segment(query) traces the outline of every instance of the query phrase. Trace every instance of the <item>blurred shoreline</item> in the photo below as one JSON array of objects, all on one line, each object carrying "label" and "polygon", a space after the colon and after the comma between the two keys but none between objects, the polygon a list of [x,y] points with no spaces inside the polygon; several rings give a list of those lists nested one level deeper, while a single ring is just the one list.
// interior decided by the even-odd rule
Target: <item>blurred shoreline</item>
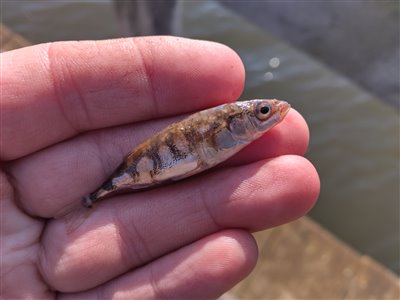
[{"label": "blurred shoreline", "polygon": [[400,42],[399,1],[331,1],[327,2],[317,1],[240,1],[218,0],[222,4],[244,17],[249,21],[268,31],[321,61],[333,69],[343,74],[365,89],[399,109],[400,105],[400,77],[399,48]]}]

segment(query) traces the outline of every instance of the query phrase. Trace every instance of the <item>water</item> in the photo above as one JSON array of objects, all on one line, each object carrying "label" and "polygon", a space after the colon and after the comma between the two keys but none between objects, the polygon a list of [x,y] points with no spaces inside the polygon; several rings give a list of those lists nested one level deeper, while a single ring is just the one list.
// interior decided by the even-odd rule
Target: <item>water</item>
[{"label": "water", "polygon": [[[347,79],[333,72],[307,55],[296,50],[264,31],[260,30],[212,1],[190,1],[184,5],[184,35],[191,37],[217,41],[227,44],[238,52],[246,66],[246,86],[242,99],[262,97],[279,98],[287,100],[304,115],[311,129],[311,141],[307,156],[315,165],[321,177],[322,189],[319,201],[311,212],[311,216],[338,236],[361,252],[373,257],[399,274],[399,128],[398,113],[391,107],[356,86]],[[110,1],[52,1],[3,1],[3,22],[35,43],[58,40],[103,39],[117,36],[114,16]]]}]

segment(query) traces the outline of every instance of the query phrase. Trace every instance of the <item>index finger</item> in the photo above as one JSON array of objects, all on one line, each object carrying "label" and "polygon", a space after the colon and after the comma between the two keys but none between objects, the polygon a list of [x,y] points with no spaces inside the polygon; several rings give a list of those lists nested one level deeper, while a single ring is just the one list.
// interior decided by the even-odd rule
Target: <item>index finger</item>
[{"label": "index finger", "polygon": [[0,158],[8,160],[18,158],[85,131],[154,118],[183,113],[234,100],[240,96],[244,83],[244,68],[238,56],[229,48],[220,44],[174,37],[146,37],[103,41],[63,42],[39,45],[8,52],[2,54],[2,73],[1,84],[2,94],[0,105],[2,124],[2,138],[0,142]]}]

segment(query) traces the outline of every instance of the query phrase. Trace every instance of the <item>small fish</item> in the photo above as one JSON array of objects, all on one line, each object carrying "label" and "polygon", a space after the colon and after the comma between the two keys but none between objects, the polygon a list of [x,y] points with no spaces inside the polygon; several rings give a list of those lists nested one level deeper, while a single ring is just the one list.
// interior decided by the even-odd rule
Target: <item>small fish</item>
[{"label": "small fish", "polygon": [[82,199],[82,205],[89,208],[96,202],[113,194],[123,191],[132,191],[147,188],[170,181],[176,181],[204,171],[224,161],[261,136],[268,130],[283,120],[291,107],[287,102],[274,99],[272,100],[252,100],[225,104],[198,112],[191,115],[182,121],[172,124],[133,149],[127,156],[123,162],[107,181],[102,184],[99,188]]}]

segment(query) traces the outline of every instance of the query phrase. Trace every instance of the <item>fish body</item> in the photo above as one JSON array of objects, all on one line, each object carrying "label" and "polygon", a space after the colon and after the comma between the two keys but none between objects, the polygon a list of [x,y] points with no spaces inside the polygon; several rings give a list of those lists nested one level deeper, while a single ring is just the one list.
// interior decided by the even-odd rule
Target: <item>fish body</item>
[{"label": "fish body", "polygon": [[272,100],[252,100],[225,104],[195,113],[181,121],[170,125],[141,144],[131,151],[116,171],[95,191],[83,198],[82,204],[87,207],[91,207],[96,201],[122,191],[132,191],[151,187],[169,181],[176,181],[193,175],[208,169],[222,162],[262,135],[268,130],[280,122],[285,116],[291,107],[287,102],[274,99]]}]

